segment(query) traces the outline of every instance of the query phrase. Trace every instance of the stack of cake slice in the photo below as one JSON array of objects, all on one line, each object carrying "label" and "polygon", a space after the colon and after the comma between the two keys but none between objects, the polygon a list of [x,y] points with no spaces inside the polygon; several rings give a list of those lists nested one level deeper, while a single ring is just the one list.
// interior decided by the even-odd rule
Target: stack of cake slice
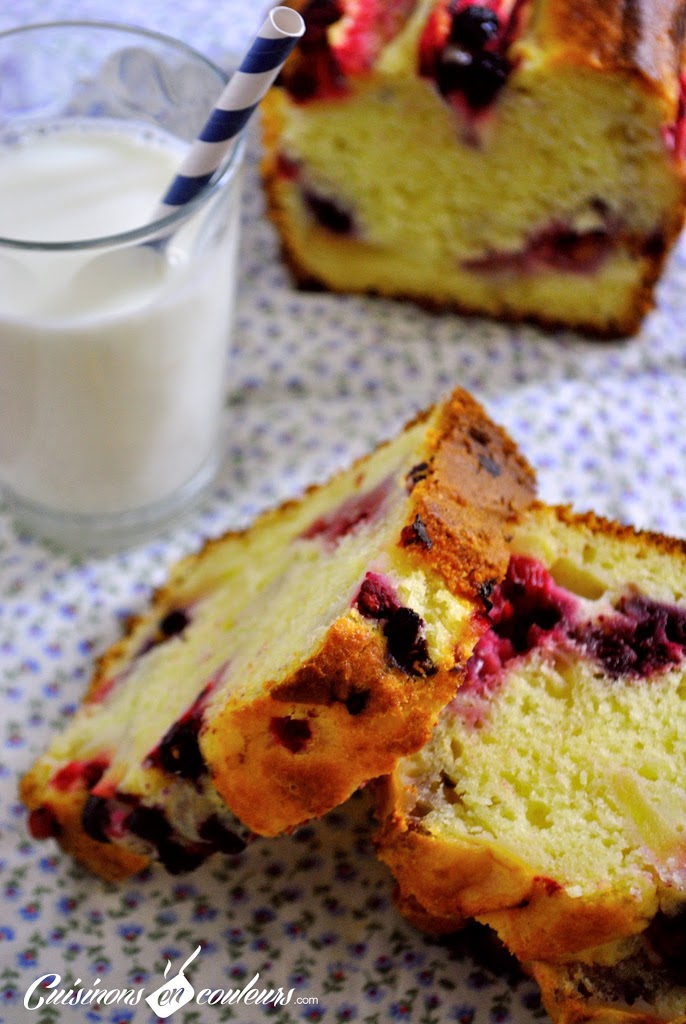
[{"label": "stack of cake slice", "polygon": [[255,835],[274,836],[324,813],[374,778],[379,795],[378,851],[397,879],[399,908],[418,928],[451,931],[472,917],[492,929],[540,984],[545,1006],[557,1022],[673,1022],[686,1020],[686,546],[681,542],[535,502],[532,471],[507,436],[469,396],[459,390],[367,457],[304,497],[263,515],[245,532],[226,535],[179,564],[145,611],[101,660],[80,711],[21,782],[34,837],[52,837],[100,876],[117,880],[158,859],[171,873],[191,870],[216,851],[239,852]]}]

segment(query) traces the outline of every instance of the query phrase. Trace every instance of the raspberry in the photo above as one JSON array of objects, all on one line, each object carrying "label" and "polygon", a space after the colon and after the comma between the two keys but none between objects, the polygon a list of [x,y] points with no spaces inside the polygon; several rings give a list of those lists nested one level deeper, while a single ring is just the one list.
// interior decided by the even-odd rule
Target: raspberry
[{"label": "raspberry", "polygon": [[57,837],[61,832],[61,827],[53,811],[48,807],[43,806],[35,809],[30,812],[28,818],[28,828],[30,833],[35,839],[40,840]]}]

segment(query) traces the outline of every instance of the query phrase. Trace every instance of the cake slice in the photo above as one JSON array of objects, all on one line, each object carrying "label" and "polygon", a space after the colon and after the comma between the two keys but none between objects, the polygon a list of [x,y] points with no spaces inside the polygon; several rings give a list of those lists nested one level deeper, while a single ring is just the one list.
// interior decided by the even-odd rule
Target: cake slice
[{"label": "cake slice", "polygon": [[684,20],[677,0],[624,3],[619,0],[481,0],[300,0],[308,30],[282,77],[282,88],[271,91],[264,104],[264,177],[270,212],[297,280],[337,291],[372,292],[466,312],[566,325],[605,337],[635,332],[652,301],[653,286],[684,218],[686,132],[684,128]]},{"label": "cake slice", "polygon": [[436,920],[444,932],[471,916],[492,927],[521,962],[587,960],[589,949],[642,933],[661,912],[684,923],[686,907],[686,544],[559,508],[538,506],[524,513],[514,532],[506,578],[483,595],[491,626],[477,644],[456,694],[443,712],[429,742],[418,753],[402,758],[382,789],[379,853],[397,878],[402,906],[413,919]]},{"label": "cake slice", "polygon": [[30,810],[29,827],[36,838],[52,836],[97,873],[113,879],[140,869],[153,856],[174,873],[191,869],[216,850],[238,852],[252,833],[274,836],[339,804],[364,782],[392,769],[398,757],[425,743],[440,709],[453,696],[457,674],[484,628],[479,595],[489,579],[503,575],[507,562],[506,534],[516,513],[533,498],[533,473],[512,443],[467,394],[458,390],[449,400],[418,417],[395,438],[324,485],[258,519],[247,531],[222,537],[177,565],[146,611],[100,661],[81,710],[22,781],[21,795]]},{"label": "cake slice", "polygon": [[560,965],[537,963],[528,966],[541,989],[542,1001],[554,1024],[684,1024],[686,1017],[686,929],[683,911],[677,916],[658,914],[647,930],[629,942],[617,961],[612,947],[595,951],[595,958],[607,961],[591,964],[579,962]]}]

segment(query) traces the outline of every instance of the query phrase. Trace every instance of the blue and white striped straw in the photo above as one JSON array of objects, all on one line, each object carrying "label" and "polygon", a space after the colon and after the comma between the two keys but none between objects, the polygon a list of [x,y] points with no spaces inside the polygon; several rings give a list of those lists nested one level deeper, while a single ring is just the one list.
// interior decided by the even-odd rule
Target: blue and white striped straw
[{"label": "blue and white striped straw", "polygon": [[304,22],[298,11],[279,5],[271,10],[237,70],[232,76],[205,125],[188,153],[156,212],[155,219],[167,215],[175,208],[185,205],[204,187],[233,148],[241,131],[272,84],[290,53],[305,30]]}]

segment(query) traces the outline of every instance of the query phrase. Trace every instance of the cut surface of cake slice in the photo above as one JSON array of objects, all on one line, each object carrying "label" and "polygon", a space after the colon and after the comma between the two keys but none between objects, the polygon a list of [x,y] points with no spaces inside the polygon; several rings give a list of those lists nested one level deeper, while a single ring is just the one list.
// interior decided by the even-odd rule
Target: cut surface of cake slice
[{"label": "cut surface of cake slice", "polygon": [[538,506],[526,512],[515,529],[507,575],[487,596],[491,627],[478,642],[456,695],[443,711],[428,745],[401,761],[382,789],[379,852],[397,878],[403,906],[439,921],[443,931],[471,916],[492,927],[521,962],[574,960],[590,948],[641,933],[660,912],[672,916],[686,907],[686,546],[681,542],[557,508]]},{"label": "cut surface of cake slice", "polygon": [[308,27],[300,46],[264,106],[264,177],[270,211],[297,279],[339,291],[371,292],[474,313],[570,326],[607,337],[635,332],[647,308],[665,256],[683,225],[685,186],[684,80],[682,76],[684,23],[677,0],[597,3],[593,0],[484,0],[476,5],[461,0],[313,0],[298,3]]},{"label": "cut surface of cake slice", "polygon": [[611,947],[594,951],[595,963],[546,964],[536,963],[528,965],[541,990],[542,1001],[554,1024],[685,1024],[686,1016],[686,923],[683,912],[673,916],[659,913],[645,932],[626,943],[617,960]]},{"label": "cut surface of cake slice", "polygon": [[123,639],[102,657],[81,710],[22,781],[22,797],[30,809],[29,825],[35,836],[52,836],[95,871],[113,878],[137,870],[154,856],[173,872],[191,869],[216,850],[238,852],[252,833],[275,836],[329,810],[370,779],[391,770],[398,757],[422,746],[442,706],[453,696],[458,666],[466,660],[484,627],[478,594],[489,579],[503,573],[507,563],[506,534],[513,516],[533,497],[533,473],[512,443],[467,393],[461,391],[417,418],[395,438],[306,496],[262,515],[248,530],[210,541],[201,552],[182,561]]}]

